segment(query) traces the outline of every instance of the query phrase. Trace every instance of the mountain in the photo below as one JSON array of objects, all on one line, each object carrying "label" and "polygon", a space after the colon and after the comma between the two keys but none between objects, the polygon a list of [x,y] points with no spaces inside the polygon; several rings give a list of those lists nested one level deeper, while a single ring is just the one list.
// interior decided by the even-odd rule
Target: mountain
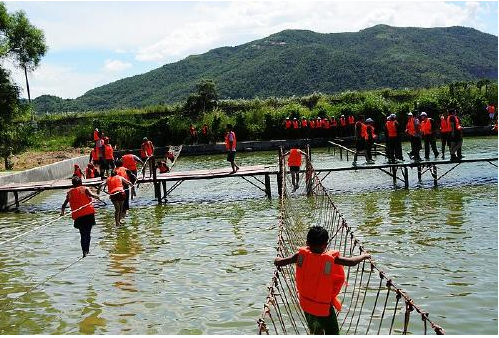
[{"label": "mountain", "polygon": [[287,97],[295,95],[306,95],[314,92],[333,93],[348,90],[358,90],[382,88],[413,88],[434,86],[457,81],[477,80],[483,78],[498,79],[498,40],[496,36],[465,27],[428,28],[396,27],[379,25],[357,32],[323,34],[305,30],[287,30],[239,46],[217,48],[200,55],[194,55],[143,74],[119,80],[91,90],[71,101],[45,95],[34,100],[37,110],[43,112],[42,107],[65,107],[69,110],[92,110],[125,107],[139,107],[161,103],[183,102],[195,89],[195,84],[202,79],[212,79],[215,83],[220,98]]}]

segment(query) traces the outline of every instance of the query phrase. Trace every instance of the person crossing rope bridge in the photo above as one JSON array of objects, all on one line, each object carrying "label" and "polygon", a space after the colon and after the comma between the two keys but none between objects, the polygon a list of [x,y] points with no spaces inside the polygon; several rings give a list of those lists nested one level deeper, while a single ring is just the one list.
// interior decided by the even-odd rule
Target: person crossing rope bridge
[{"label": "person crossing rope bridge", "polygon": [[82,186],[81,178],[77,176],[72,176],[72,182],[73,188],[68,191],[66,198],[61,207],[61,211],[60,215],[63,216],[68,202],[72,211],[71,215],[74,221],[74,227],[79,230],[81,238],[81,246],[84,258],[89,254],[92,226],[96,224],[95,219],[95,210],[93,204],[92,198],[99,200],[99,197],[95,194],[87,187]]},{"label": "person crossing rope bridge", "polygon": [[311,334],[332,334],[336,335],[340,334],[338,323],[335,310],[340,311],[342,306],[338,296],[345,282],[345,274],[342,266],[354,266],[371,257],[369,254],[365,253],[361,255],[352,257],[341,257],[339,251],[326,251],[329,240],[329,236],[327,230],[319,226],[314,226],[309,229],[306,242],[307,247],[301,247],[294,255],[284,258],[278,257],[274,259],[274,264],[279,267],[291,264],[296,264],[296,286],[299,297],[299,302],[305,314],[308,326]]}]

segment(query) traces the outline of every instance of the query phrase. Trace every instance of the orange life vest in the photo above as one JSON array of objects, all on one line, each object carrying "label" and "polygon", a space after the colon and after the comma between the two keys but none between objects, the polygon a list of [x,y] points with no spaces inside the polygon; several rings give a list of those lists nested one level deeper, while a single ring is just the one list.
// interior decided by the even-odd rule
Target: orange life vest
[{"label": "orange life vest", "polygon": [[133,154],[125,154],[122,158],[123,166],[127,169],[132,171],[136,171],[137,170],[137,166]]},{"label": "orange life vest", "polygon": [[367,137],[367,133],[366,124],[363,123],[359,121],[356,123],[360,124],[360,137],[364,139]]},{"label": "orange life vest", "polygon": [[340,311],[342,306],[341,303],[337,297],[341,289],[345,282],[345,275],[343,267],[335,263],[335,258],[339,256],[339,251],[330,251],[319,254],[312,253],[308,247],[300,247],[298,253],[298,260],[296,266],[296,284],[298,292],[300,305],[304,311],[310,314],[318,316],[328,316],[330,313],[330,308],[332,304],[336,310]]},{"label": "orange life vest", "polygon": [[415,121],[414,117],[410,118],[409,119],[406,126],[406,131],[409,135],[414,136],[418,135],[416,134]]},{"label": "orange life vest", "polygon": [[432,134],[431,119],[429,118],[425,118],[427,119],[422,120],[420,126],[421,126],[421,130],[423,134],[424,135],[428,135]]},{"label": "orange life vest", "polygon": [[448,120],[445,117],[441,116],[440,121],[440,132],[442,133],[446,133],[451,132],[451,128],[449,122],[448,124]]},{"label": "orange life vest", "polygon": [[373,141],[375,138],[376,140],[376,134],[374,132],[374,127],[370,125],[364,125],[365,127],[365,133],[364,138],[367,142],[369,140],[369,136],[372,136]]},{"label": "orange life vest", "polygon": [[94,129],[93,136],[93,140],[96,141],[99,139],[99,135],[98,131],[95,131]]},{"label": "orange life vest", "polygon": [[69,200],[69,204],[72,211],[72,219],[75,220],[78,218],[95,213],[95,210],[92,203],[92,199],[85,193],[87,187],[81,186],[70,189],[68,193]]},{"label": "orange life vest", "polygon": [[457,130],[461,130],[462,128],[461,124],[460,126],[460,121],[458,117],[454,115],[449,115],[447,119],[447,122],[449,126],[450,131],[452,131],[451,117],[455,117],[455,129]]},{"label": "orange life vest", "polygon": [[166,173],[169,172],[169,169],[167,165],[164,161],[161,161],[158,165],[159,172],[162,174],[162,173]]},{"label": "orange life vest", "polygon": [[345,118],[344,117],[340,117],[340,125],[344,127],[345,125],[346,127],[347,122]]},{"label": "orange life vest", "polygon": [[153,155],[153,148],[152,143],[151,141],[147,141],[141,144],[141,157],[145,158],[149,157]]},{"label": "orange life vest", "polygon": [[111,144],[105,144],[104,147],[105,156],[104,156],[106,160],[113,160],[114,158],[114,150]]},{"label": "orange life vest", "polygon": [[95,147],[94,149],[92,149],[91,153],[91,157],[92,161],[98,160],[97,159],[95,151]]},{"label": "orange life vest", "polygon": [[312,119],[309,124],[310,124],[310,128],[313,129],[315,129],[316,125],[316,124],[315,120]]},{"label": "orange life vest", "polygon": [[[231,150],[231,151],[236,149],[236,143],[237,145],[236,136],[235,132],[231,131],[226,134],[225,139],[226,150]],[[232,149],[230,149],[229,135],[231,134],[231,132],[233,136]]]},{"label": "orange life vest", "polygon": [[76,167],[74,171],[73,176],[76,176],[80,178],[84,175],[83,174],[80,168],[78,167]]},{"label": "orange life vest", "polygon": [[85,170],[85,175],[87,179],[92,178],[93,178],[97,175],[95,175],[95,170],[96,169],[92,168],[87,167]]},{"label": "orange life vest", "polygon": [[493,114],[495,113],[495,109],[494,105],[488,105],[487,108],[487,110],[489,114]]},{"label": "orange life vest", "polygon": [[306,128],[308,125],[308,121],[306,119],[302,119],[301,123],[301,127],[304,128]]},{"label": "orange life vest", "polygon": [[95,152],[94,153],[95,157],[92,157],[92,159],[97,160],[101,158],[102,158],[102,147],[97,145],[99,142],[102,146],[104,144],[100,142],[100,139],[96,141],[96,145],[94,148]]},{"label": "orange life vest", "polygon": [[301,166],[302,158],[301,154],[299,150],[295,148],[292,148],[290,151],[288,159],[288,166],[295,166],[299,167]]},{"label": "orange life vest", "polygon": [[331,126],[329,121],[328,119],[324,119],[323,122],[323,128],[326,129],[330,129]]},{"label": "orange life vest", "polygon": [[348,115],[348,124],[352,125],[356,122],[355,121],[354,117],[350,115],[349,117]]},{"label": "orange life vest", "polygon": [[107,181],[108,193],[111,194],[121,191],[124,191],[123,185],[121,179],[119,175],[115,175],[117,176],[111,176],[107,178]]},{"label": "orange life vest", "polygon": [[124,178],[129,181],[131,181],[129,177],[125,167],[122,166],[115,169],[115,170],[117,174],[118,175]]},{"label": "orange life vest", "polygon": [[206,136],[208,132],[208,128],[207,126],[203,126],[201,130],[202,130],[202,134]]},{"label": "orange life vest", "polygon": [[291,127],[291,121],[289,120],[285,120],[285,127],[286,129],[290,129]]},{"label": "orange life vest", "polygon": [[293,123],[293,127],[294,129],[298,129],[299,128],[299,124],[297,120],[294,120]]},{"label": "orange life vest", "polygon": [[398,135],[397,127],[397,123],[396,121],[388,120],[385,125],[387,130],[388,137],[397,137]]},{"label": "orange life vest", "polygon": [[331,122],[331,123],[333,127],[337,127],[337,122],[335,118],[333,118]]}]

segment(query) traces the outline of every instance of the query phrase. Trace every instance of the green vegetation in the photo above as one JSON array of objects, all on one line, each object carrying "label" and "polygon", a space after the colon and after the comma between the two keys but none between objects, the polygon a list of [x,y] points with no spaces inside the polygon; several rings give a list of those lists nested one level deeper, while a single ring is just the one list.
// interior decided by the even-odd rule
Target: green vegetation
[{"label": "green vegetation", "polygon": [[[29,100],[28,71],[36,68],[47,49],[43,32],[31,24],[23,11],[18,11],[12,14],[8,13],[4,4],[0,1],[0,60],[11,59],[15,60],[17,65],[24,70]],[[0,155],[4,160],[6,169],[13,169],[10,160],[11,155],[20,152],[28,146],[32,140],[30,136],[33,128],[28,122],[33,113],[31,106],[24,104],[20,99],[19,88],[11,81],[9,72],[0,67]]]},{"label": "green vegetation", "polygon": [[[489,119],[484,107],[489,103],[497,104],[497,82],[482,80],[477,82],[457,82],[450,85],[418,90],[400,90],[386,89],[367,91],[349,91],[334,95],[315,93],[304,97],[259,99],[245,100],[211,100],[212,109],[208,110],[201,104],[194,113],[190,104],[195,99],[188,99],[184,105],[158,105],[140,109],[116,109],[98,112],[49,114],[38,117],[39,131],[33,135],[39,139],[49,139],[61,137],[72,140],[75,147],[91,146],[92,131],[96,127],[104,131],[119,148],[138,148],[144,136],[151,138],[157,146],[185,143],[189,141],[189,126],[192,122],[198,129],[205,123],[209,126],[211,141],[222,141],[227,123],[233,123],[239,140],[263,140],[285,138],[282,122],[287,117],[338,117],[342,114],[358,116],[362,114],[375,120],[378,129],[382,126],[387,114],[396,113],[401,123],[406,123],[406,116],[409,111],[424,111],[434,118],[447,109],[452,108],[458,109],[464,125],[486,125]],[[205,88],[202,84],[210,81],[203,81],[198,87],[198,92],[190,95],[197,99]],[[211,97],[216,97],[216,88],[211,87]]]},{"label": "green vegetation", "polygon": [[498,42],[496,36],[465,27],[431,28],[401,28],[378,25],[355,33],[322,34],[303,30],[286,30],[261,39],[237,46],[217,48],[203,54],[190,56],[178,62],[168,64],[147,73],[123,79],[91,90],[75,100],[65,100],[57,97],[44,95],[33,101],[38,113],[90,111],[119,108],[135,108],[167,103],[184,102],[195,89],[201,79],[211,79],[217,84],[219,97],[224,99],[304,96],[314,92],[336,93],[352,90],[370,90],[382,88],[392,88],[396,89],[433,87],[457,81],[476,81],[480,79],[497,79],[497,64]]}]

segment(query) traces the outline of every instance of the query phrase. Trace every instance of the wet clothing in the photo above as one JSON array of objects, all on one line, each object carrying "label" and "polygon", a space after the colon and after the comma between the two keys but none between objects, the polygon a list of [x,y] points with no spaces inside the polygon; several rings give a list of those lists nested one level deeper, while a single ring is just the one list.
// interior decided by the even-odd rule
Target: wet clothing
[{"label": "wet clothing", "polygon": [[236,161],[235,160],[236,152],[235,150],[233,151],[228,151],[227,156],[227,161],[232,162]]},{"label": "wet clothing", "polygon": [[89,250],[91,238],[91,230],[93,225],[95,225],[95,217],[94,213],[89,215],[84,216],[77,218],[74,222],[74,227],[79,229],[81,240],[80,240],[82,251],[84,255],[89,253]]},{"label": "wet clothing", "polygon": [[340,333],[337,319],[334,307],[331,306],[330,312],[330,316],[317,316],[304,312],[307,323],[311,334],[339,335]]}]

